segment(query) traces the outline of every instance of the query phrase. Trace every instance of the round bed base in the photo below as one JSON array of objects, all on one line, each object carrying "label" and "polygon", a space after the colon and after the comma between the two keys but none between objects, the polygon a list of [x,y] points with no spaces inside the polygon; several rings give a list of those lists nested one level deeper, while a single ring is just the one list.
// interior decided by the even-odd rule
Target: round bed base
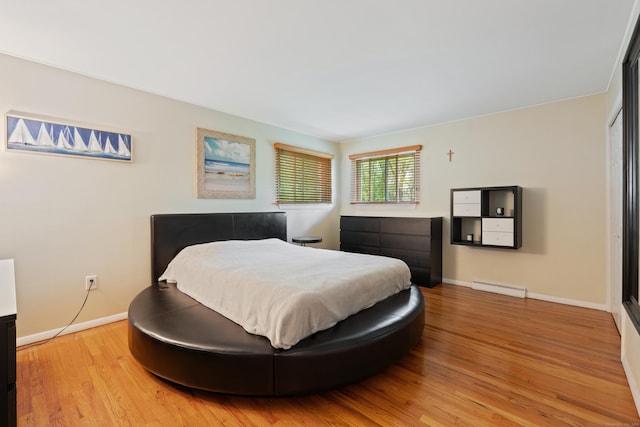
[{"label": "round bed base", "polygon": [[333,328],[313,334],[288,350],[274,349],[265,337],[250,334],[232,321],[200,304],[177,289],[175,285],[158,282],[142,291],[131,303],[128,314],[128,337],[130,351],[142,366],[157,376],[185,386],[228,394],[262,396],[284,396],[314,393],[342,386],[370,376],[403,357],[421,338],[425,320],[423,295],[416,285],[338,323]]}]

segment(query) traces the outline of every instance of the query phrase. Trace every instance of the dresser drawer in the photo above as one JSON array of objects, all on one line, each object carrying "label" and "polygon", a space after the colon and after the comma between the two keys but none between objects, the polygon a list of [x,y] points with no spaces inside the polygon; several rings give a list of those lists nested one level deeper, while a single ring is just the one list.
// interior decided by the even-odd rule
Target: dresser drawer
[{"label": "dresser drawer", "polygon": [[514,218],[482,218],[482,229],[483,233],[496,231],[497,232],[508,232],[513,233],[514,229]]},{"label": "dresser drawer", "polygon": [[8,351],[8,363],[7,380],[8,384],[16,383],[16,330],[15,321],[12,321],[8,326],[7,330],[8,336],[8,343],[7,347]]},{"label": "dresser drawer", "polygon": [[468,217],[477,217],[481,215],[481,207],[480,203],[474,204],[476,203],[457,203],[453,205],[453,216]]},{"label": "dresser drawer", "polygon": [[483,231],[482,236],[482,244],[489,245],[511,247],[514,245],[514,233],[502,232],[488,231],[490,232]]},{"label": "dresser drawer", "polygon": [[469,191],[457,191],[453,192],[453,203],[456,204],[461,203],[468,204],[466,203],[477,204],[481,204],[481,191],[477,190],[471,190]]}]

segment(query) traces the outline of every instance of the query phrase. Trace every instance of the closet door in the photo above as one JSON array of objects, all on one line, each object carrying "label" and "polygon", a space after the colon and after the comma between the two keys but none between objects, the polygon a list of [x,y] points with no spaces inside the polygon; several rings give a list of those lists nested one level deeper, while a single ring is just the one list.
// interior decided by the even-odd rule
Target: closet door
[{"label": "closet door", "polygon": [[611,311],[619,332],[621,328],[622,294],[622,195],[623,173],[622,162],[623,164],[622,143],[622,114],[619,112],[609,129],[609,205],[610,221],[609,242],[610,293]]}]

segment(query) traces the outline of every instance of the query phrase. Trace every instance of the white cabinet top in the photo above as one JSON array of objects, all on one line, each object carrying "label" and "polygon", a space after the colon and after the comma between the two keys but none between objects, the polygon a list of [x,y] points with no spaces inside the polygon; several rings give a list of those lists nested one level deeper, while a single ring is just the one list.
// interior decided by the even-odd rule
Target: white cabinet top
[{"label": "white cabinet top", "polygon": [[17,313],[14,266],[14,259],[8,259],[6,260],[0,260],[0,317],[11,315]]}]

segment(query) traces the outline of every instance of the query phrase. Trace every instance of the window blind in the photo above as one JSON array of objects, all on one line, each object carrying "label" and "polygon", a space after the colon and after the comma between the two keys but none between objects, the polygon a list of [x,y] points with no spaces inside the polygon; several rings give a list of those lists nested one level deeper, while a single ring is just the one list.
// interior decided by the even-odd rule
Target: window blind
[{"label": "window blind", "polygon": [[275,155],[276,197],[276,203],[280,204],[293,203],[307,204],[332,202],[332,161],[334,155],[279,143],[274,143]]}]

